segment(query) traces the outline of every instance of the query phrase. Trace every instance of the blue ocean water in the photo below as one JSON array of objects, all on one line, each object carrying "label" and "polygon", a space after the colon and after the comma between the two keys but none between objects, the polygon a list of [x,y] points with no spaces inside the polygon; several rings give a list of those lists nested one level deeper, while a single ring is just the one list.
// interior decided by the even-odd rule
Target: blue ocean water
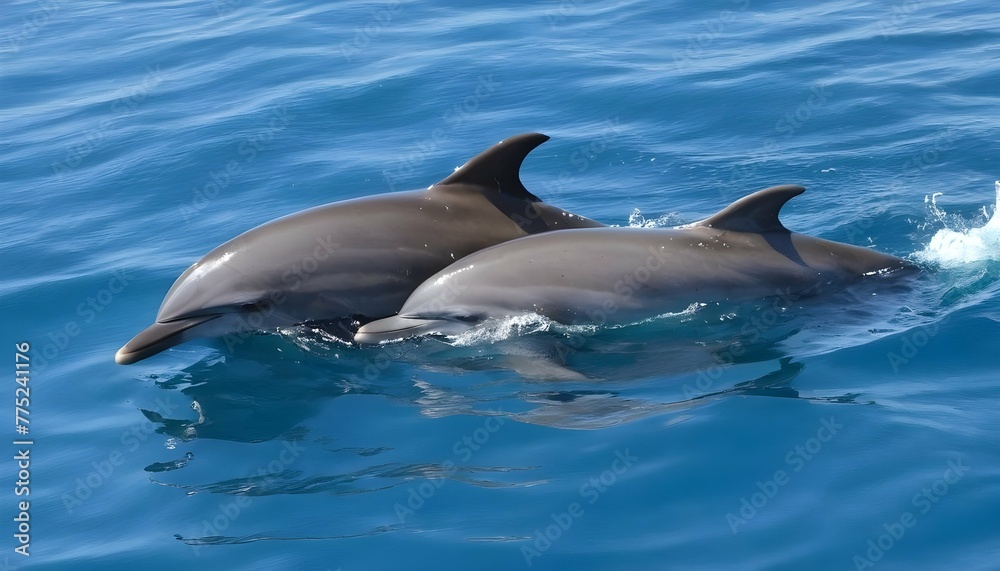
[{"label": "blue ocean water", "polygon": [[[452,2],[164,1],[120,2],[8,2],[0,17],[0,94],[3,275],[0,290],[8,368],[7,422],[15,423],[16,343],[30,342],[30,434],[11,436],[2,464],[3,568],[86,569],[520,569],[1000,569],[1000,423],[995,412],[1000,398],[1000,241],[996,205],[1000,14],[993,1],[838,1],[594,2],[582,0],[466,4]],[[790,182],[810,188],[784,208],[783,221],[797,231],[910,257],[925,271],[907,286],[852,291],[778,315],[765,307],[736,316],[697,312],[678,322],[573,330],[517,319],[463,338],[360,349],[303,329],[252,337],[232,348],[211,340],[190,343],[126,368],[113,364],[114,351],[151,321],[175,277],[212,247],[265,221],[328,201],[428,186],[503,137],[532,130],[553,137],[526,160],[522,177],[528,189],[553,204],[610,224],[663,226],[699,220],[753,190]],[[554,380],[546,343],[582,378]],[[28,448],[30,479],[21,485],[17,455]],[[28,530],[30,558],[16,552],[20,524]]]}]

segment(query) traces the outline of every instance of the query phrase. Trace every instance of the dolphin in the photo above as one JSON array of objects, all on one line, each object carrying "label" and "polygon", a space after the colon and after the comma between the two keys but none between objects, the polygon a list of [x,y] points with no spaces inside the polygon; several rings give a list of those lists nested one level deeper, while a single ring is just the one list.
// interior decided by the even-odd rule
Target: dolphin
[{"label": "dolphin", "polygon": [[397,315],[363,325],[353,338],[359,343],[375,343],[425,334],[455,335],[486,319],[534,313],[564,324],[625,324],[686,309],[697,303],[741,303],[776,296],[799,298],[824,292],[863,278],[916,268],[906,260],[868,249],[789,232],[779,221],[779,211],[787,201],[805,191],[801,186],[786,185],[765,189],[744,197],[705,220],[677,228],[657,229],[603,227],[529,236],[485,249],[446,267],[416,288]]},{"label": "dolphin", "polygon": [[394,315],[415,287],[437,271],[477,250],[530,234],[570,228],[602,227],[600,223],[544,203],[521,184],[518,171],[526,155],[549,137],[535,132],[507,138],[476,156],[447,177],[424,190],[391,193],[333,203],[298,212],[258,226],[215,248],[179,276],[163,299],[154,323],[125,344],[114,356],[118,364],[131,364],[191,339],[288,326],[307,322],[349,319],[363,321]]}]

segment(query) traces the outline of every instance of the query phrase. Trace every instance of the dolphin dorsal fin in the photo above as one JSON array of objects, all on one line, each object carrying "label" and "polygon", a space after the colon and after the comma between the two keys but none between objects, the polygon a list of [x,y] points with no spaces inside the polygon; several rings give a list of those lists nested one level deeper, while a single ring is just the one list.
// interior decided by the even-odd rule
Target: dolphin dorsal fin
[{"label": "dolphin dorsal fin", "polygon": [[536,202],[542,201],[526,189],[519,178],[519,171],[524,158],[535,148],[550,138],[540,133],[527,133],[514,136],[503,140],[472,158],[450,175],[433,186],[440,186],[460,184],[492,190],[520,199]]},{"label": "dolphin dorsal fin", "polygon": [[779,211],[787,201],[805,191],[805,187],[794,185],[782,185],[761,190],[742,198],[710,217],[691,225],[708,227],[730,231],[759,233],[774,232],[789,232],[781,223],[779,219]]}]

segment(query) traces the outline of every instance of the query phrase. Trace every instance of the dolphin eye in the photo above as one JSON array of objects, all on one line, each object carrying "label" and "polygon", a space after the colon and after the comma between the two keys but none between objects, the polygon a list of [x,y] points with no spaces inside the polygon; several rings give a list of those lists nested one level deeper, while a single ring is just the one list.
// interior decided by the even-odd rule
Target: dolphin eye
[{"label": "dolphin eye", "polygon": [[454,320],[467,323],[474,323],[479,321],[482,319],[478,316],[470,315],[455,315],[450,317]]}]

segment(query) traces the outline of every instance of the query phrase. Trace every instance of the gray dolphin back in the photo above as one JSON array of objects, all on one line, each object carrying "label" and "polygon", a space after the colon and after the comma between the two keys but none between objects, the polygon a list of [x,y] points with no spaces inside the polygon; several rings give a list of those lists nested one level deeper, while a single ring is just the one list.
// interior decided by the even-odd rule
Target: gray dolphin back
[{"label": "gray dolphin back", "polygon": [[130,364],[193,338],[223,335],[233,331],[266,330],[312,321],[369,320],[393,315],[421,281],[453,262],[486,247],[531,234],[569,228],[590,228],[604,225],[547,204],[523,187],[518,172],[528,153],[549,138],[536,132],[507,138],[480,153],[439,182],[423,190],[390,193],[332,203],[282,217],[252,229],[219,246],[186,270],[167,292],[154,323],[117,351],[116,363]]},{"label": "gray dolphin back", "polygon": [[435,274],[416,289],[396,317],[362,325],[354,340],[370,343],[429,333],[455,334],[482,320],[533,312],[566,324],[630,323],[670,312],[678,312],[698,303],[737,304],[773,296],[815,296],[869,276],[915,268],[910,262],[877,251],[790,232],[779,220],[780,209],[788,200],[804,191],[804,187],[788,185],[763,190],[742,198],[711,217],[687,226],[666,229],[614,228],[579,229],[529,236],[479,251]]}]

